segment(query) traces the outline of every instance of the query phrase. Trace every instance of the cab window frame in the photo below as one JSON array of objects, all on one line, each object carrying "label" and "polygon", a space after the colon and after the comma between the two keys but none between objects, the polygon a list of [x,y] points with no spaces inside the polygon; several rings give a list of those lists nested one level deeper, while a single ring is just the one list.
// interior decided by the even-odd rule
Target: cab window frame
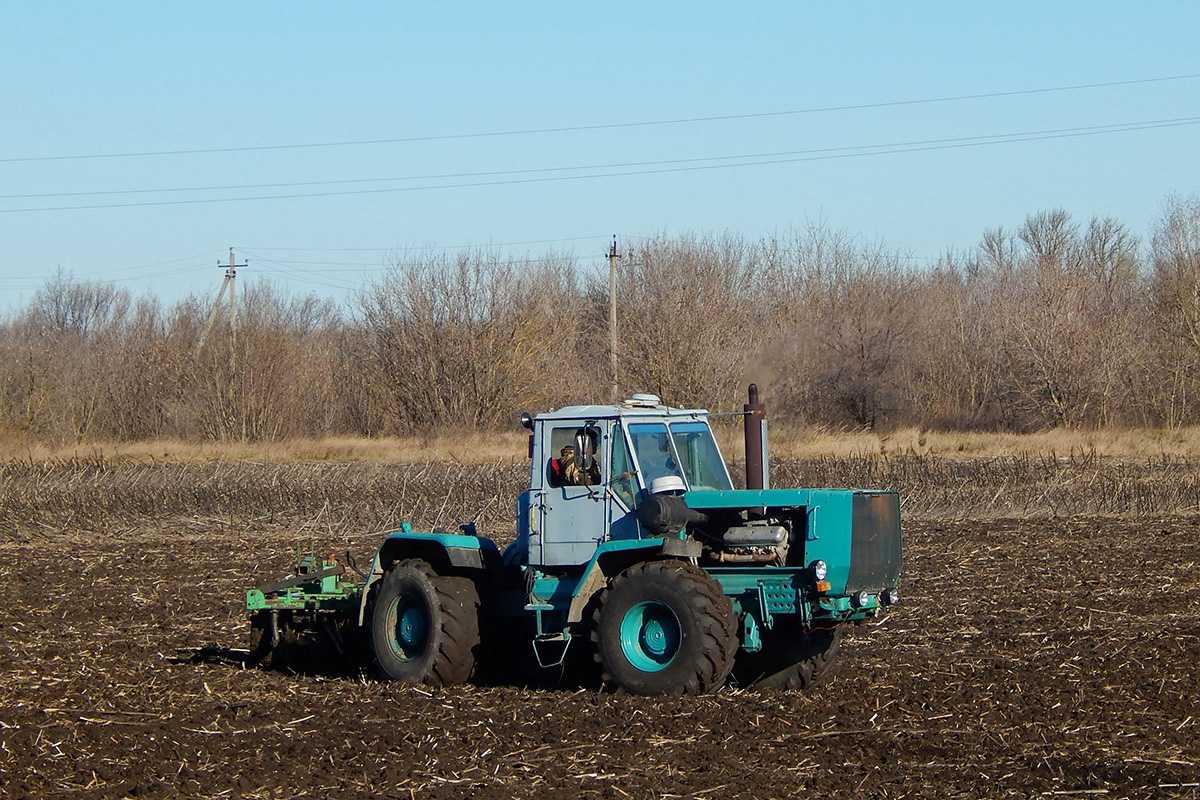
[{"label": "cab window frame", "polygon": [[[639,484],[640,470],[631,443],[626,437],[625,427],[619,419],[613,423],[611,431],[608,464],[609,475],[608,481],[611,497],[629,512],[636,509],[641,488]],[[624,470],[618,463],[618,447],[624,458]],[[624,484],[628,493],[628,500],[620,490],[619,484]]]}]

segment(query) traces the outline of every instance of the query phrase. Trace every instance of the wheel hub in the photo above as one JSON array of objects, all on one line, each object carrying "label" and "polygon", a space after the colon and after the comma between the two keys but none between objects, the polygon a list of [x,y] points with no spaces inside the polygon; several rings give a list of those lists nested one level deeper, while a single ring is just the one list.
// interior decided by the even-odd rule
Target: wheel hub
[{"label": "wheel hub", "polygon": [[420,655],[427,637],[429,626],[428,616],[424,609],[410,598],[401,597],[397,599],[395,633],[394,640],[391,644],[396,656],[401,660],[408,661],[416,658]]},{"label": "wheel hub", "polygon": [[634,606],[626,614],[621,623],[620,637],[623,654],[634,667],[645,672],[656,672],[668,666],[677,654],[681,639],[681,631],[678,619],[669,606],[657,601],[645,601]]}]

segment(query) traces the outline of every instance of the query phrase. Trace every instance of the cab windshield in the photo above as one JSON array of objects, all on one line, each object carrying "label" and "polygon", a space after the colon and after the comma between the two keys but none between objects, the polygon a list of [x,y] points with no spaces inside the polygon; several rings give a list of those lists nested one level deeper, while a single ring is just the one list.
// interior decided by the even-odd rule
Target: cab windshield
[{"label": "cab windshield", "polygon": [[676,452],[679,456],[690,488],[704,490],[731,490],[732,486],[726,469],[711,432],[707,424],[693,421],[689,422],[671,423],[669,427]]},{"label": "cab windshield", "polygon": [[728,490],[732,487],[710,430],[705,423],[696,421],[671,423],[669,427],[662,423],[635,423],[628,426],[633,449],[637,459],[643,484],[647,489],[654,479],[667,475],[683,478],[689,489]]}]

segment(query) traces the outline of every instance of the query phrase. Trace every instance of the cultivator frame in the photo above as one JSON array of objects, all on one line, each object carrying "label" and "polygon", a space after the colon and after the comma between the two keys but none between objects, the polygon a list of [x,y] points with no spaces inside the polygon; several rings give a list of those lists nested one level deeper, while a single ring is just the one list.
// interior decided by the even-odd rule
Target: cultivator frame
[{"label": "cultivator frame", "polygon": [[247,591],[245,604],[253,629],[260,632],[259,641],[248,657],[247,662],[256,665],[265,661],[284,661],[304,633],[326,634],[340,654],[345,654],[348,649],[343,631],[352,623],[356,623],[361,594],[366,584],[365,575],[362,580],[346,579],[347,566],[357,572],[349,553],[344,554],[345,564],[335,556],[318,557],[313,549],[297,548],[297,560],[292,576]]}]

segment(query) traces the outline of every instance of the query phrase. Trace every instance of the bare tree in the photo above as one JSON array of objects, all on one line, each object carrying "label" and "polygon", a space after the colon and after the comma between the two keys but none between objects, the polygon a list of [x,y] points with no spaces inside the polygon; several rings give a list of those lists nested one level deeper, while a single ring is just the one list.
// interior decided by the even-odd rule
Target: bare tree
[{"label": "bare tree", "polygon": [[357,304],[366,333],[366,348],[372,359],[371,376],[385,387],[391,429],[406,432],[495,425],[511,416],[513,408],[540,404],[560,395],[573,354],[578,303],[572,259],[563,257],[517,262],[479,253],[464,253],[455,258],[416,259],[395,264],[388,276],[362,294]]},{"label": "bare tree", "polygon": [[186,373],[178,410],[184,430],[199,428],[207,438],[245,440],[277,439],[302,433],[312,434],[330,432],[336,405],[331,379],[336,338],[341,321],[333,305],[312,295],[293,297],[280,294],[267,283],[254,283],[240,293],[236,335],[230,327],[218,327],[199,345],[197,334],[204,305],[194,298],[177,313],[179,326],[193,342],[193,360]]},{"label": "bare tree", "polygon": [[[650,391],[675,404],[726,406],[739,392],[750,364],[759,357],[755,341],[763,332],[760,322],[766,311],[758,301],[762,293],[758,248],[734,237],[700,238],[685,236],[673,241],[662,237],[645,241],[632,250],[623,266],[618,296],[619,346],[619,383],[625,391]],[[598,282],[592,285],[586,304],[593,322],[589,329],[589,342],[607,344],[603,325],[608,299],[607,282]],[[594,363],[605,364],[598,356]]]},{"label": "bare tree", "polygon": [[802,418],[871,428],[901,412],[900,380],[916,314],[913,305],[915,284],[912,272],[901,265],[899,255],[880,246],[866,246],[817,225],[792,237],[787,248],[775,297],[774,317],[780,330],[779,342],[772,350],[777,353],[776,372],[790,377],[781,382],[783,406]]},{"label": "bare tree", "polygon": [[998,321],[1008,310],[997,290],[997,274],[993,262],[976,257],[948,254],[943,260],[925,275],[919,276],[918,304],[920,312],[914,322],[913,343],[907,365],[910,398],[909,420],[919,425],[940,428],[979,428],[1002,427],[1006,424],[1002,354]]},{"label": "bare tree", "polygon": [[[1015,231],[989,230],[971,252],[946,254],[932,269],[912,268],[901,254],[816,225],[788,236],[749,241],[735,236],[661,236],[639,242],[621,261],[618,295],[620,387],[655,392],[671,403],[722,408],[737,402],[748,379],[763,385],[778,416],[842,426],[873,427],[909,424],[945,427],[1028,429],[1047,426],[1178,425],[1196,422],[1200,385],[1200,200],[1174,199],[1152,235],[1149,268],[1136,238],[1118,221],[1098,217],[1081,226],[1060,210],[1032,214]],[[77,283],[58,273],[21,309],[0,320],[0,430],[65,441],[158,437],[261,439],[346,432],[370,435],[507,425],[515,410],[591,402],[608,395],[608,288],[606,276],[580,280],[573,257],[550,253],[540,258],[504,259],[476,251],[454,257],[398,257],[385,277],[358,297],[351,317],[314,296],[289,297],[262,283],[247,288],[241,298],[237,336],[222,323],[199,346],[210,299],[192,297],[169,308],[104,284]]]},{"label": "bare tree", "polygon": [[1152,297],[1157,326],[1157,359],[1165,374],[1161,401],[1168,424],[1177,425],[1196,420],[1194,404],[1200,396],[1200,198],[1193,197],[1189,199],[1172,198],[1152,238]]}]

